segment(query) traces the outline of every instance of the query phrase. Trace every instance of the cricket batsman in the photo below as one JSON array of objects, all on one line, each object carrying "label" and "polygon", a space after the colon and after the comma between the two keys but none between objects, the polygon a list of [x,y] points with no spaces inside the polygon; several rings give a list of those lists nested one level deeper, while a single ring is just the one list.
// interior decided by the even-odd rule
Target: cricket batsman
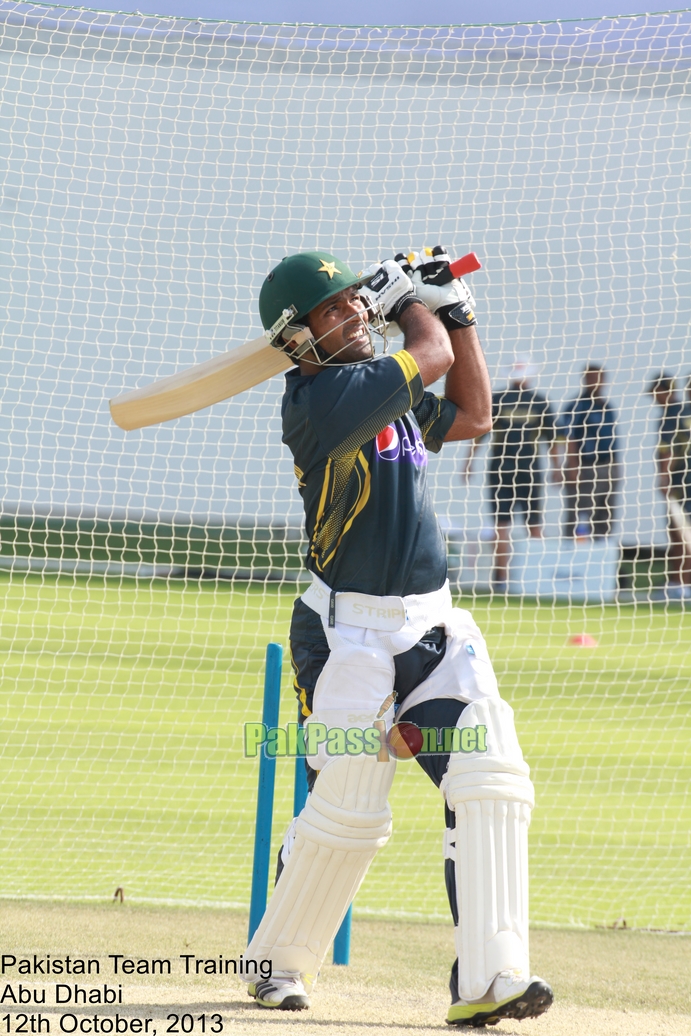
[{"label": "cricket batsman", "polygon": [[[402,720],[423,727],[482,730],[483,750],[418,755],[418,762],[444,794],[447,827],[444,842],[446,884],[455,927],[456,961],[451,972],[448,1024],[479,1027],[504,1019],[538,1016],[552,1004],[552,989],[529,970],[527,834],[535,794],[515,733],[512,709],[501,699],[485,642],[469,612],[451,606],[445,546],[427,486],[427,457],[445,442],[477,438],[491,428],[491,391],[469,290],[449,272],[450,258],[440,246],[376,264],[357,276],[338,258],[324,252],[304,252],[287,257],[266,276],[259,298],[260,315],[274,346],[288,351],[297,366],[287,374],[282,409],[283,439],[293,454],[296,478],[305,509],[311,587],[294,603],[290,639],[296,687],[306,731],[316,722],[331,730],[389,728]],[[305,1010],[325,955],[375,855],[391,835],[391,813],[387,800],[397,762],[387,754],[330,754],[322,743],[308,748],[310,794],[304,808],[287,833],[281,853],[282,870],[263,919],[247,951],[248,957],[272,960],[272,977],[250,982],[249,991],[261,1008]],[[394,324],[404,334],[401,351],[375,356],[372,337]],[[425,390],[446,375],[443,397]]]}]

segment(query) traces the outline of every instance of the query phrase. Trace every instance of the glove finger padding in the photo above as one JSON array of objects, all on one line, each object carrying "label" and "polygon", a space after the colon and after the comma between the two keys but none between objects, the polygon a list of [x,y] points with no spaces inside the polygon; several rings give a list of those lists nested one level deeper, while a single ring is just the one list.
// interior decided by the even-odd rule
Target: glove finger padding
[{"label": "glove finger padding", "polygon": [[418,301],[413,284],[410,279],[395,260],[387,260],[380,264],[373,264],[364,271],[363,278],[368,282],[361,287],[360,293],[367,305],[375,311],[379,308],[387,321],[398,319],[403,311],[411,304]]},{"label": "glove finger padding", "polygon": [[423,284],[442,286],[452,283],[454,278],[450,268],[451,259],[443,246],[437,245],[433,249],[425,248],[418,253],[411,265],[412,270],[419,273]]},{"label": "glove finger padding", "polygon": [[423,248],[419,253],[411,252],[407,254],[400,253],[395,257],[399,265],[409,276],[414,286],[416,295],[427,307],[430,311],[438,316],[448,331],[476,324],[474,312],[475,301],[466,283],[461,279],[454,279],[450,269],[450,257],[441,244],[432,248]]}]

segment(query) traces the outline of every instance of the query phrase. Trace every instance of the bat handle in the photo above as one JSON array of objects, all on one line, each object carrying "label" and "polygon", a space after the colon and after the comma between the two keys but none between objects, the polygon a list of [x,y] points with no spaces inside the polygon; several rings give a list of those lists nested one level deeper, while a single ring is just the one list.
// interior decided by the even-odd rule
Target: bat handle
[{"label": "bat handle", "polygon": [[380,749],[377,756],[377,760],[381,762],[388,762],[390,758],[386,736],[386,723],[382,720],[376,720],[373,724],[374,728],[380,732],[381,742]]},{"label": "bat handle", "polygon": [[471,252],[451,263],[449,269],[452,274],[454,279],[457,279],[478,270],[482,268],[482,265],[474,252]]}]

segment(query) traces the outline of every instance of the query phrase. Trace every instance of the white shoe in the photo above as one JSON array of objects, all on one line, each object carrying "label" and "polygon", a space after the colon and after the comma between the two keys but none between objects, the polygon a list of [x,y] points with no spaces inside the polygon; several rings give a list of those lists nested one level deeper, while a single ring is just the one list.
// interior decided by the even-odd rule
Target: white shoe
[{"label": "white shoe", "polygon": [[299,973],[280,972],[273,974],[270,978],[256,980],[248,986],[248,993],[255,998],[259,1007],[296,1011],[309,1008],[310,1003],[302,982]]},{"label": "white shoe", "polygon": [[508,970],[499,973],[492,984],[487,994],[488,998],[497,1003],[501,1002],[522,992],[527,988],[529,984],[522,976],[520,972],[512,970]]},{"label": "white shoe", "polygon": [[553,993],[549,985],[535,975],[527,981],[518,972],[507,970],[498,974],[487,993],[481,1000],[475,1001],[458,1000],[450,1006],[446,1022],[451,1025],[478,1027],[495,1024],[503,1018],[521,1019],[538,1016],[548,1010],[553,1001]]}]

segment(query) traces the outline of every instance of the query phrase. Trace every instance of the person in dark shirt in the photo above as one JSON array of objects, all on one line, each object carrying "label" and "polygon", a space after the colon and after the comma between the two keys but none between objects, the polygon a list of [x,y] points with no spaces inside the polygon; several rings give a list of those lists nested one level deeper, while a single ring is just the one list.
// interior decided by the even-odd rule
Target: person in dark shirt
[{"label": "person in dark shirt", "polygon": [[[493,424],[491,436],[488,485],[490,505],[496,528],[493,587],[499,592],[505,592],[508,585],[508,570],[511,547],[510,532],[513,514],[521,512],[531,538],[542,538],[544,472],[540,457],[540,443],[547,443],[554,468],[558,470],[556,447],[556,415],[546,397],[532,388],[530,382],[530,366],[527,360],[517,360],[512,370],[508,387],[492,395]],[[472,444],[462,473],[466,479],[471,475],[476,446],[487,437],[482,437]]]},{"label": "person in dark shirt", "polygon": [[[269,274],[260,292],[260,311],[269,341],[289,352],[298,369],[287,374],[282,410],[284,442],[290,447],[305,512],[311,585],[294,604],[290,640],[296,688],[307,746],[309,800],[284,837],[275,892],[247,950],[247,958],[272,960],[270,979],[248,980],[248,990],[261,1008],[306,1009],[322,960],[376,851],[390,836],[390,811],[386,800],[395,767],[385,741],[374,756],[361,747],[366,734],[390,730],[395,713],[397,731],[424,727],[446,749],[416,756],[421,766],[444,794],[446,805],[445,877],[456,930],[457,959],[451,974],[449,1024],[475,1025],[494,1018],[541,1015],[553,1001],[549,986],[529,973],[527,942],[527,828],[534,794],[516,737],[511,710],[500,697],[484,639],[468,612],[452,607],[444,546],[426,483],[428,451],[438,452],[443,443],[478,436],[491,426],[491,393],[469,292],[451,273],[449,256],[439,247],[374,265],[357,278],[338,258],[319,251],[288,257]],[[395,322],[404,335],[403,350],[374,358],[371,337],[373,319],[382,327]],[[438,739],[438,731],[459,735],[467,728],[466,749]],[[445,392],[440,398],[424,388],[446,373]],[[495,903],[506,887],[513,891],[498,917]],[[506,846],[502,855],[492,852],[495,842]]]},{"label": "person in dark shirt", "polygon": [[584,370],[581,395],[565,405],[558,419],[559,436],[566,444],[564,468],[565,517],[563,525],[563,535],[567,538],[590,534],[596,539],[610,535],[613,528],[619,479],[618,464],[618,450],[615,431],[616,413],[604,395],[605,371],[601,365],[589,363]]},{"label": "person in dark shirt", "polygon": [[419,374],[410,361],[407,348],[373,364],[329,367],[318,374],[288,373],[282,408],[283,440],[293,452],[310,538],[306,566],[335,590],[375,594],[424,593],[439,589],[447,579],[445,543],[435,517],[427,483],[428,452],[438,453],[458,413],[452,400],[424,392]]},{"label": "person in dark shirt", "polygon": [[660,409],[656,458],[659,488],[665,499],[668,513],[668,530],[670,545],[667,558],[668,582],[663,594],[669,600],[691,600],[691,405],[682,401],[675,390],[673,376],[663,371],[652,377],[646,391],[652,395],[655,403]]}]

